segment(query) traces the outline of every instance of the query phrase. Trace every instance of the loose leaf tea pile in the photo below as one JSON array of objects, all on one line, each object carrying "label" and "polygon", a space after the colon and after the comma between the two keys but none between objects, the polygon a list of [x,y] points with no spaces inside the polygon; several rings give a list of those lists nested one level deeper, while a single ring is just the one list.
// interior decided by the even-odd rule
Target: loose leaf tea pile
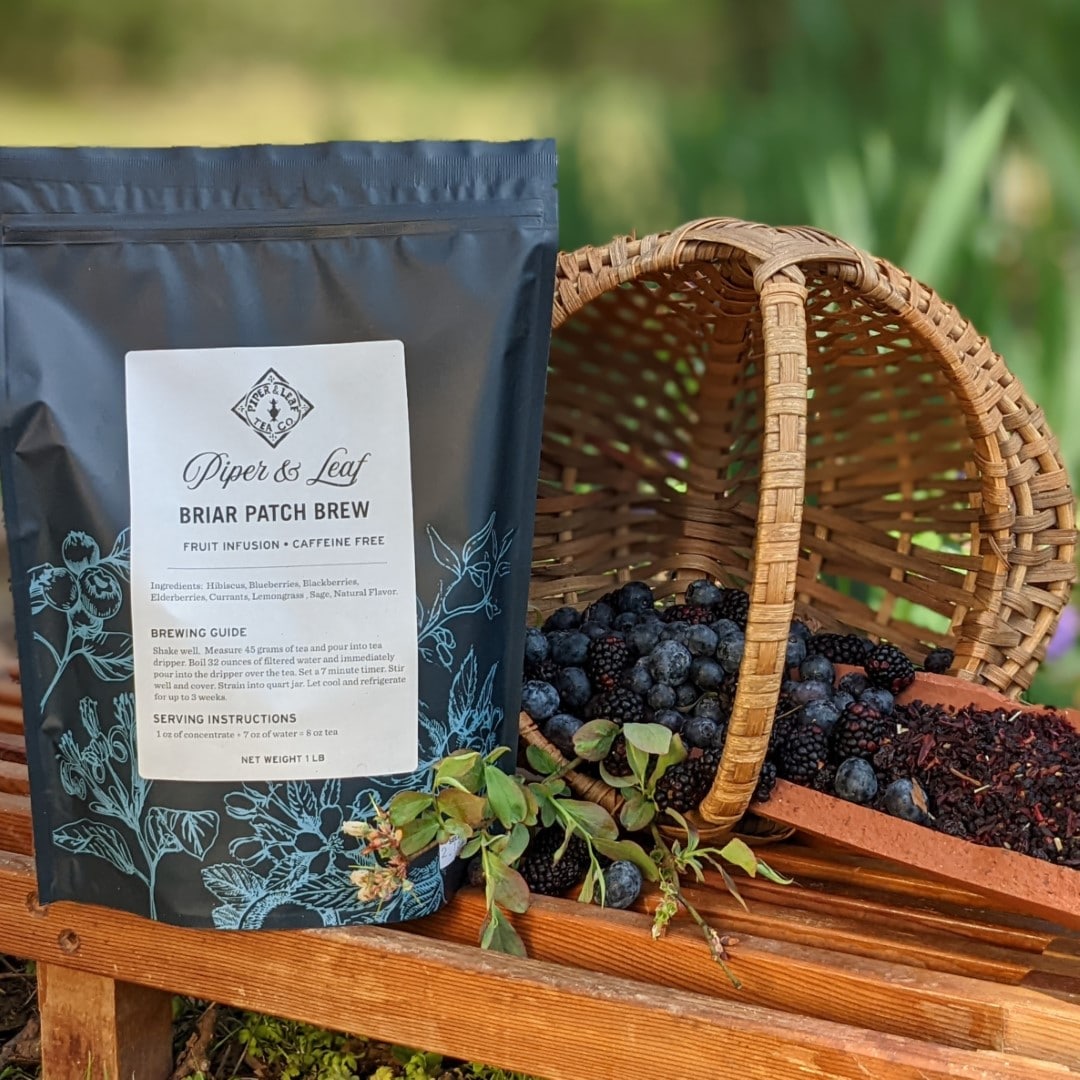
[{"label": "loose leaf tea pile", "polygon": [[985,845],[999,846],[1069,867],[1080,867],[1080,734],[1061,717],[1052,713],[1009,713],[1004,710],[984,711],[971,706],[955,710],[918,701],[896,707],[896,734],[890,736],[873,757],[874,768],[887,781],[911,776],[921,784],[929,798],[929,824],[937,830]]}]

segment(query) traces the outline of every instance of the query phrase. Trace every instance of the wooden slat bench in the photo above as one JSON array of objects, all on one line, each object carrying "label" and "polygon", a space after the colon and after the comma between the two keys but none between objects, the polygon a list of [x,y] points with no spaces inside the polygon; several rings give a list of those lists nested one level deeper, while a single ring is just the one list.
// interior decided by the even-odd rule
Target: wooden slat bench
[{"label": "wooden slat bench", "polygon": [[0,951],[38,962],[44,1068],[47,1080],[160,1080],[171,1073],[171,994],[185,994],[553,1078],[596,1080],[604,1078],[786,1080],[793,1077],[1006,1078],[1080,1077],[1080,934],[1011,913],[977,894],[929,880],[895,866],[796,841],[769,849],[769,862],[798,879],[793,887],[746,882],[747,913],[712,881],[693,890],[698,905],[738,938],[732,965],[744,986],[736,991],[711,961],[696,930],[681,921],[659,943],[651,940],[645,910],[620,912],[539,897],[528,914],[515,920],[533,958],[526,961],[485,953],[474,946],[483,912],[482,895],[467,889],[436,916],[395,928],[239,933],[184,930],[106,909],[63,902],[43,907],[37,901],[18,701],[9,691],[0,699]]}]

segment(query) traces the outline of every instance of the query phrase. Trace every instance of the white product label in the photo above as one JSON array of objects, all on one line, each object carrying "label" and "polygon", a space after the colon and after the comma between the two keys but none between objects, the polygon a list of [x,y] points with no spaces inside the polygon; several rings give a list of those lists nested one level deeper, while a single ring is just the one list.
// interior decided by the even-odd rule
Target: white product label
[{"label": "white product label", "polygon": [[403,345],[396,341],[288,347],[130,352],[126,358],[126,394],[131,498],[131,600],[139,771],[147,778],[201,781],[256,781],[374,776],[415,769],[418,755],[417,627],[409,432]]}]

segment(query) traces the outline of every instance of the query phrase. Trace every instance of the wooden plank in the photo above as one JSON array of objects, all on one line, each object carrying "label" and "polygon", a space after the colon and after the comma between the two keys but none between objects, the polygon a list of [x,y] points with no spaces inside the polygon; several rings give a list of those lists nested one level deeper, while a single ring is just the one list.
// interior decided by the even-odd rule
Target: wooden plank
[{"label": "wooden plank", "polygon": [[4,793],[29,796],[29,780],[26,766],[15,762],[0,761],[0,793]]},{"label": "wooden plank", "polygon": [[0,732],[23,737],[23,715],[21,706],[8,703],[0,703]]},{"label": "wooden plank", "polygon": [[[703,993],[841,1023],[850,1023],[959,1048],[1007,1050],[1080,1068],[1080,1009],[1074,1004],[1060,1003],[1032,990],[1012,987],[744,935],[733,949],[731,966],[744,985],[737,991],[710,959],[698,931],[690,925],[672,926],[661,943],[650,940],[650,918],[635,912],[605,911],[596,907],[537,897],[528,913],[515,921],[532,957],[620,976],[646,979],[652,984]],[[401,925],[404,931],[470,945],[476,942],[485,911],[481,891],[466,888],[451,905],[432,917]]]},{"label": "wooden plank", "polygon": [[376,927],[300,932],[219,932],[186,930],[87,905],[56,904],[34,912],[25,900],[33,881],[29,859],[0,856],[0,950],[108,976],[119,972],[133,982],[446,1053],[561,1080],[612,1080],[662,1074],[693,1080],[774,1080],[779,1077],[935,1080],[950,1078],[1021,1080],[1077,1076],[1064,1065],[1015,1054],[957,1049],[672,989],[658,995],[648,983],[581,971],[555,964],[491,955],[478,949]]},{"label": "wooden plank", "polygon": [[24,855],[32,854],[33,844],[29,799],[23,796],[0,792],[0,851],[11,852]]},{"label": "wooden plank", "polygon": [[0,760],[6,761],[25,762],[26,758],[24,735],[0,732]]},{"label": "wooden plank", "polygon": [[167,1080],[172,1072],[172,995],[165,991],[116,981],[111,978],[51,964],[40,964],[37,969],[41,1028],[42,1070],[48,1080],[114,1080],[132,1077],[141,1080]]}]

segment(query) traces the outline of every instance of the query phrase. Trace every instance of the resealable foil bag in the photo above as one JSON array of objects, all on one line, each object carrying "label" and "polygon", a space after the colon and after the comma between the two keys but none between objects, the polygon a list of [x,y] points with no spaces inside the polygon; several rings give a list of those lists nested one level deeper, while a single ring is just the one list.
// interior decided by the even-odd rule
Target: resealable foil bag
[{"label": "resealable foil bag", "polygon": [[0,344],[4,385],[2,476],[24,697],[40,898],[93,902],[184,925],[258,929],[408,920],[435,911],[458,881],[453,851],[435,849],[412,866],[413,890],[360,902],[349,872],[365,858],[340,826],[429,777],[428,764],[458,747],[485,750],[514,742],[556,247],[555,158],[551,142],[350,144],[222,150],[0,150]]}]

